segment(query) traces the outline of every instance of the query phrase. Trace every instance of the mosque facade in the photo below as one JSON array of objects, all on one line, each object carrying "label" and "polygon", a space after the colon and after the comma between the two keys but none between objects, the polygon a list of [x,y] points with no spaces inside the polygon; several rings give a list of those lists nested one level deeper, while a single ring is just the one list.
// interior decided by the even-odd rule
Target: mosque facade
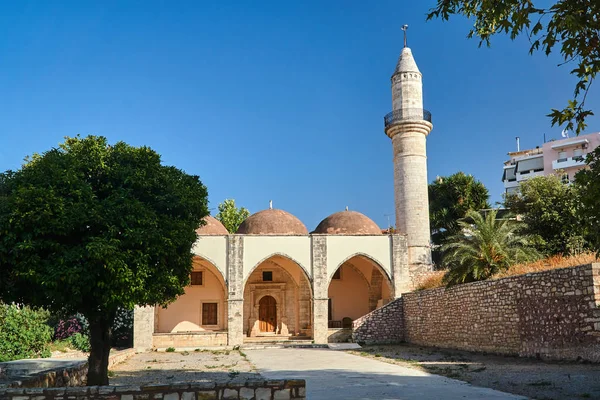
[{"label": "mosque facade", "polygon": [[195,348],[207,346],[236,346],[254,342],[278,340],[305,340],[319,344],[341,340],[353,321],[413,289],[419,277],[432,269],[427,185],[426,138],[432,128],[431,115],[423,109],[422,76],[408,47],[403,48],[392,77],[392,111],[384,117],[385,132],[392,140],[397,234],[384,232],[370,218],[356,211],[342,211],[329,216],[310,232],[298,218],[286,211],[270,208],[253,214],[244,221],[235,234],[229,234],[220,222],[212,217],[206,217],[204,225],[197,230],[198,238],[193,248],[194,264],[191,281],[184,294],[167,307],[137,307],[134,311],[134,348],[141,350],[156,348]]}]

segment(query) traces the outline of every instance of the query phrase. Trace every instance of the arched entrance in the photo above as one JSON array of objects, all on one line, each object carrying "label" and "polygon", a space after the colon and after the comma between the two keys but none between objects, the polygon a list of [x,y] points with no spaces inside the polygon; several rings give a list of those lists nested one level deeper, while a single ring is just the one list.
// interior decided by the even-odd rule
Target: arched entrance
[{"label": "arched entrance", "polygon": [[273,333],[276,331],[277,323],[277,304],[275,299],[271,296],[267,295],[267,296],[262,297],[259,303],[259,317],[260,331],[264,333]]},{"label": "arched entrance", "polygon": [[302,338],[310,338],[312,334],[312,293],[310,283],[304,271],[296,262],[284,255],[274,254],[257,264],[248,277],[244,286],[243,330],[248,337],[257,337],[263,334]]},{"label": "arched entrance", "polygon": [[374,310],[386,304],[392,300],[392,285],[387,275],[378,263],[363,255],[356,255],[341,264],[330,278],[330,282],[328,290],[328,322],[329,328],[350,328],[353,321]]}]

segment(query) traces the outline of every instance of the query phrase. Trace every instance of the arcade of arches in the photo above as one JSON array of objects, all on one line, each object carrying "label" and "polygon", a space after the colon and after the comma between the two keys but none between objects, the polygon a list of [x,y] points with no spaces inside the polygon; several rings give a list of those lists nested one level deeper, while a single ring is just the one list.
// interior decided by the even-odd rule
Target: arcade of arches
[{"label": "arcade of arches", "polygon": [[[263,261],[251,272],[244,285],[243,308],[243,331],[247,337],[281,336],[312,338],[313,299],[310,281],[300,266],[294,261],[282,255],[275,255]],[[159,307],[155,309],[154,334],[183,334],[188,336],[227,333],[227,295],[225,282],[221,273],[209,261],[195,256],[190,286],[186,287],[184,294],[166,308]],[[357,255],[342,263],[330,278],[328,290],[328,327],[332,329],[350,328],[352,321],[382,306],[392,299],[391,283],[377,263],[363,255]],[[180,341],[186,339],[180,335]]]},{"label": "arcade of arches", "polygon": [[204,226],[198,229],[198,238],[192,250],[195,255],[190,285],[185,288],[185,293],[167,307],[137,307],[134,314],[134,346],[138,349],[175,347],[234,346],[249,342],[279,340],[311,340],[318,344],[348,340],[353,321],[411,290],[423,267],[409,264],[407,239],[405,235],[383,233],[371,219],[352,210],[336,213],[323,220],[311,234],[295,216],[281,210],[267,209],[250,216],[240,227],[238,234],[229,234],[217,220],[209,218]]}]

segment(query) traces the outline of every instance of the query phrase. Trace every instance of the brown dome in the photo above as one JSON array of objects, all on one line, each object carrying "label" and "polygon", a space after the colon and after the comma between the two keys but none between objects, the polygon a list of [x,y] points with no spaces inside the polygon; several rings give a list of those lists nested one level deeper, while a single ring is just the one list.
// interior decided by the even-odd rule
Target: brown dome
[{"label": "brown dome", "polygon": [[312,233],[324,234],[369,235],[381,235],[381,230],[374,221],[363,214],[355,211],[343,211],[332,214],[323,220]]},{"label": "brown dome", "polygon": [[198,235],[227,235],[229,234],[227,230],[221,222],[215,218],[209,215],[203,219],[204,225],[200,226],[196,231]]},{"label": "brown dome", "polygon": [[247,218],[240,226],[237,231],[238,234],[276,235],[307,235],[308,231],[304,224],[297,218],[291,214],[285,211],[277,209],[267,209],[258,212]]}]

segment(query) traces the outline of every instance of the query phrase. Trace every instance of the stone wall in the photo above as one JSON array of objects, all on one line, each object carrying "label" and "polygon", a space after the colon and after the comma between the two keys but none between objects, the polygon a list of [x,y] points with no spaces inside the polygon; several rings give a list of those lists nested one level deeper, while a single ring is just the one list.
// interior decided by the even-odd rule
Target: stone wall
[{"label": "stone wall", "polygon": [[[42,359],[32,360],[26,359],[3,363],[0,369],[0,389],[5,388],[22,388],[53,387],[81,386],[86,384],[88,368],[88,362],[84,360],[50,359]],[[108,369],[112,368],[116,364],[123,362],[136,353],[135,350],[131,348],[118,351],[111,351],[108,362]]]},{"label": "stone wall", "polygon": [[206,332],[182,333],[156,333],[152,335],[153,343],[153,348],[159,349],[163,349],[171,347],[178,348],[195,348],[202,347],[225,346],[227,345],[227,332],[216,332],[204,331]]},{"label": "stone wall", "polygon": [[353,341],[358,343],[373,344],[398,343],[404,340],[403,299],[399,298],[369,313],[353,322],[353,326],[352,337]]},{"label": "stone wall", "polygon": [[288,380],[272,381],[249,381],[244,384],[216,384],[212,382],[201,382],[166,385],[128,386],[106,386],[55,388],[41,388],[27,389],[23,388],[9,389],[0,389],[0,400],[80,399],[117,400],[150,400],[154,399],[169,400],[215,400],[219,399],[290,400],[294,399],[299,400],[306,398],[305,380]]},{"label": "stone wall", "polygon": [[[600,362],[600,269],[600,263],[554,270],[499,279],[411,293],[403,295],[404,325],[394,324],[404,331],[403,339],[407,342],[422,345],[554,359],[571,360],[579,359]],[[366,338],[375,331],[368,326],[376,320],[376,311],[364,317],[368,321],[361,323],[356,320],[357,337]]]}]

